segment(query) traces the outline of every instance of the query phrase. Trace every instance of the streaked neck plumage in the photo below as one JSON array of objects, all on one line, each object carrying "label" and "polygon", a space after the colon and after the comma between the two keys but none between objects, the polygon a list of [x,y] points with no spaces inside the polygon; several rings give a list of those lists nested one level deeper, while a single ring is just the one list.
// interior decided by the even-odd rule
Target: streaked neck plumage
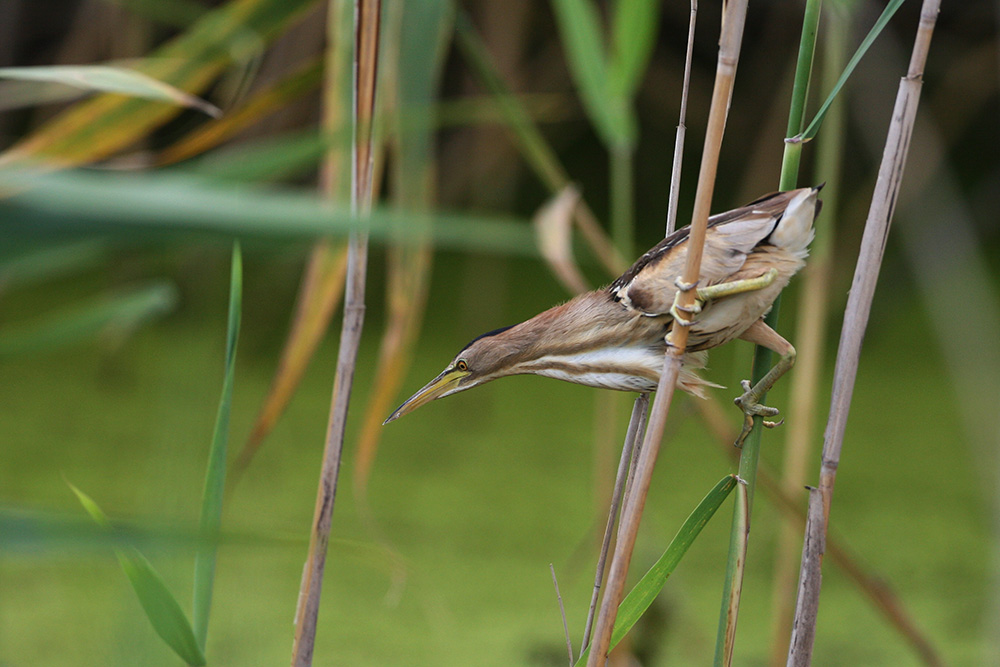
[{"label": "streaked neck plumage", "polygon": [[668,325],[665,319],[644,317],[613,301],[606,289],[581,295],[566,303],[552,308],[520,324],[474,341],[467,349],[475,347],[484,369],[484,378],[477,384],[508,375],[536,374],[590,386],[632,391],[651,391],[655,387],[663,361],[664,339]]}]

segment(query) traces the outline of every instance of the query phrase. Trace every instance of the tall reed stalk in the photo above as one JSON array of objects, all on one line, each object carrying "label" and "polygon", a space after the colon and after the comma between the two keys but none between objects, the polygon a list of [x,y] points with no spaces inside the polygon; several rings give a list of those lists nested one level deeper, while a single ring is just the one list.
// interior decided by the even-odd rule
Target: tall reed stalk
[{"label": "tall reed stalk", "polygon": [[[743,444],[737,474],[746,486],[746,506],[738,503],[734,510],[716,646],[715,665],[730,665],[732,660],[745,563],[760,451],[762,417],[755,416],[753,430]],[[795,74],[786,137],[791,138],[802,132],[821,5],[821,0],[807,0]],[[786,140],[779,186],[779,190],[790,190],[796,188],[801,157],[802,142]],[[772,351],[758,345],[755,350],[751,378],[754,385],[760,381],[772,366]],[[776,329],[780,306],[780,294],[765,319],[765,324]],[[760,397],[762,404],[767,395]]]},{"label": "tall reed stalk", "polygon": [[[292,660],[293,667],[309,667],[312,663],[323,576],[329,540],[346,424],[357,354],[363,325],[368,239],[365,231],[355,230],[350,234],[343,324],[326,441],[308,554],[299,596]],[[381,0],[356,0],[354,35],[355,42],[352,121],[351,213],[362,218],[371,211],[373,162],[372,135],[375,107]],[[331,20],[330,41],[337,39],[336,22]],[[331,17],[338,14],[335,0],[329,9]]]},{"label": "tall reed stalk", "polygon": [[[809,261],[804,270],[794,339],[797,350],[796,371],[791,379],[789,393],[788,422],[781,485],[785,493],[792,497],[800,496],[806,481],[808,462],[816,447],[812,446],[825,345],[832,262],[833,236],[837,228],[830,221],[836,220],[839,210],[840,186],[845,124],[844,99],[841,95],[832,103],[824,124],[824,134],[817,139],[816,172],[826,183],[823,192],[823,214],[817,222],[817,236],[811,245]],[[772,666],[784,664],[794,610],[794,594],[802,525],[786,521],[782,527],[776,552],[772,588]],[[828,4],[823,13],[825,31],[821,76],[823,90],[832,90],[845,66],[850,15],[842,6]]]},{"label": "tall reed stalk", "polygon": [[919,102],[923,73],[941,0],[924,0],[907,75],[901,80],[871,205],[867,218],[858,260],[846,308],[835,370],[830,412],[825,434],[819,488],[810,493],[810,506],[799,581],[798,597],[787,664],[791,667],[811,665],[821,584],[821,569],[833,492],[861,350],[892,215],[897,199]]},{"label": "tall reed stalk", "polygon": [[[626,475],[629,482],[633,479],[637,455],[635,444],[642,441],[648,421],[649,393],[642,393],[635,399],[620,459],[608,514],[605,532],[598,558],[595,577],[595,582],[581,646],[581,655],[589,646],[595,612],[604,578],[607,556],[611,543],[611,533],[618,518],[622,498],[626,490]],[[697,11],[697,0],[692,0],[691,5],[683,81],[672,165],[665,237],[674,231],[679,198],[681,170],[686,132],[686,118]]]},{"label": "tall reed stalk", "polygon": [[691,0],[690,12],[685,61],[678,125],[675,134],[675,141],[671,172],[670,189],[669,193],[665,236],[668,236],[675,230],[679,197],[681,171],[686,135],[686,120],[694,42],[698,5],[697,0]]},{"label": "tall reed stalk", "polygon": [[[667,350],[655,401],[643,445],[637,461],[635,479],[626,499],[617,543],[595,630],[595,649],[590,652],[587,667],[599,667],[606,658],[619,603],[623,598],[625,581],[660,444],[687,342],[687,329],[680,328]],[[747,10],[747,0],[732,0],[727,4],[723,17],[717,70],[704,147],[690,234],[687,261],[682,279],[692,284],[698,280],[708,219],[727,114],[734,84]],[[681,293],[681,307],[691,307],[695,299],[694,289]]]}]

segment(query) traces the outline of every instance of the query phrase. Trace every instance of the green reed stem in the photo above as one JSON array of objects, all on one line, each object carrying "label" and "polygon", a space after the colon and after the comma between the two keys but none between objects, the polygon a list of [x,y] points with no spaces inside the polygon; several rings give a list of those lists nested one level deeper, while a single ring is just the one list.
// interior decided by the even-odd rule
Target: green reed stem
[{"label": "green reed stem", "polygon": [[[747,498],[745,517],[738,510],[734,513],[715,654],[715,665],[728,665],[733,653],[731,644],[734,640],[739,601],[733,592],[741,586],[745,533],[749,528],[749,518],[751,514],[760,452],[762,417],[754,417],[754,428],[743,444],[737,476],[746,484]],[[802,132],[822,0],[807,0],[790,108],[787,136],[792,137]],[[794,189],[797,183],[802,143],[786,141],[779,185],[780,190]],[[751,383],[756,384],[772,366],[772,352],[758,345],[755,349]],[[780,308],[780,295],[764,321],[772,328],[776,327]],[[767,396],[761,396],[761,404]]]}]

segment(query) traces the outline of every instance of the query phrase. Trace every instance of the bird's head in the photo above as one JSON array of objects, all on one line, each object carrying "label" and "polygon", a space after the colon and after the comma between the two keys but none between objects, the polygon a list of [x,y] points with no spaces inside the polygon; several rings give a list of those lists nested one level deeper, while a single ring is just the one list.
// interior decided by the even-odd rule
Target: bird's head
[{"label": "bird's head", "polygon": [[440,374],[402,403],[382,424],[387,424],[433,400],[469,389],[494,379],[517,373],[517,368],[526,348],[524,335],[517,332],[522,326],[499,329],[483,334],[464,347]]}]

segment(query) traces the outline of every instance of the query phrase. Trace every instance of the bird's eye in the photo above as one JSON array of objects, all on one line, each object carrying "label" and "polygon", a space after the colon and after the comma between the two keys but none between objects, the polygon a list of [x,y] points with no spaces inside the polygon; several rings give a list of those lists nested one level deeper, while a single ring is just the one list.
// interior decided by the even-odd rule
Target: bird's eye
[{"label": "bird's eye", "polygon": [[456,368],[460,371],[468,371],[468,364],[465,359],[460,359],[456,364]]}]

